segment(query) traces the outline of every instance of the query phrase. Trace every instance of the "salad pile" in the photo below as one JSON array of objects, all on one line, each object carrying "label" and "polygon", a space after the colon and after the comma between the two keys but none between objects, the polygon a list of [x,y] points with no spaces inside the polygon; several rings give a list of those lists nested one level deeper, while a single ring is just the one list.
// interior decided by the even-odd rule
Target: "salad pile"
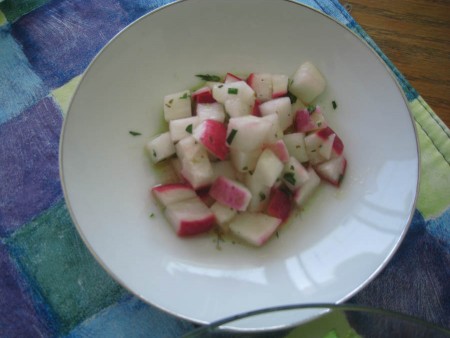
[{"label": "salad pile", "polygon": [[192,92],[188,90],[164,96],[164,118],[168,123],[168,130],[151,139],[145,146],[153,163],[169,160],[180,180],[176,183],[162,183],[151,188],[152,195],[159,201],[167,219],[178,236],[191,236],[217,229],[224,233],[230,233],[254,246],[262,246],[289,217],[294,209],[303,207],[310,197],[323,182],[339,187],[345,173],[347,164],[342,140],[328,124],[320,106],[314,104],[315,100],[325,89],[326,81],[318,69],[310,62],[304,62],[291,77],[283,74],[253,73],[244,78],[228,73],[223,77],[212,75],[197,75],[205,82],[201,88]]}]

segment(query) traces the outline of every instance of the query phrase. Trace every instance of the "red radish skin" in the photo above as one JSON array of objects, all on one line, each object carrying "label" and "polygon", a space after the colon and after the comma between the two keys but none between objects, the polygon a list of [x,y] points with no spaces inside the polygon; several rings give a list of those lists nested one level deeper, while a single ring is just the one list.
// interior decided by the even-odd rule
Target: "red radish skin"
[{"label": "red radish skin", "polygon": [[252,109],[252,113],[251,113],[253,116],[262,117],[261,111],[260,111],[259,107],[261,103],[259,100],[255,100],[255,103]]},{"label": "red radish skin", "polygon": [[165,210],[165,214],[168,220],[173,227],[177,235],[182,237],[187,236],[191,236],[206,232],[213,228],[216,222],[214,214],[200,199],[200,198],[196,196],[193,198],[170,204]]},{"label": "red radish skin", "polygon": [[296,131],[299,132],[308,132],[316,129],[317,126],[312,119],[311,120],[310,114],[307,109],[303,109],[296,112],[295,121]]},{"label": "red radish skin", "polygon": [[242,79],[235,75],[231,73],[227,73],[225,77],[224,83],[228,83],[242,81]]},{"label": "red radish skin", "polygon": [[195,197],[195,192],[189,185],[181,183],[170,183],[156,186],[150,189],[151,191],[156,198],[160,203],[166,207],[170,204],[174,203],[190,198]]},{"label": "red radish skin", "polygon": [[315,167],[316,172],[320,178],[336,187],[339,187],[344,177],[347,165],[347,161],[345,157],[341,156],[322,163]]},{"label": "red radish skin", "polygon": [[204,87],[199,89],[192,94],[192,99],[197,103],[213,103],[217,101],[213,98],[212,92],[210,87]]},{"label": "red radish skin", "polygon": [[215,217],[212,215],[199,220],[191,221],[183,221],[179,224],[179,228],[177,234],[178,236],[183,237],[193,236],[202,233],[207,232],[212,229],[215,223]]},{"label": "red radish skin", "polygon": [[249,190],[245,186],[238,182],[221,176],[213,183],[209,192],[210,196],[214,198],[217,201],[236,210],[241,211],[245,211],[249,204],[252,196]]},{"label": "red radish skin", "polygon": [[[197,136],[196,138],[213,154],[221,160],[225,160],[229,153],[229,149],[226,143],[227,133],[227,127],[225,124],[215,120],[205,120],[198,126],[194,132],[194,137]],[[200,128],[199,135],[196,135],[197,131],[197,128]]]},{"label": "red radish skin", "polygon": [[289,160],[290,155],[289,154],[288,150],[284,141],[283,140],[279,140],[274,143],[267,145],[263,146],[264,149],[268,148],[269,149],[279,158],[282,163],[287,163]]},{"label": "red radish skin", "polygon": [[292,201],[291,194],[279,188],[274,188],[272,191],[269,202],[267,208],[267,214],[273,217],[280,219],[284,222],[289,218],[292,208]]},{"label": "red radish skin", "polygon": [[335,156],[339,156],[343,153],[344,145],[342,141],[339,137],[330,127],[326,127],[317,131],[317,135],[324,140],[327,140],[331,135],[335,134],[337,136],[335,136],[332,148],[333,152]]}]

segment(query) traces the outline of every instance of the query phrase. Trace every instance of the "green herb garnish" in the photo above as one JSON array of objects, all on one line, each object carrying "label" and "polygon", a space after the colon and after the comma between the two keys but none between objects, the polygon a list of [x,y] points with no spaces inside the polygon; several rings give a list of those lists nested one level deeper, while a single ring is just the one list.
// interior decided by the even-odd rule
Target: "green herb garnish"
[{"label": "green herb garnish", "polygon": [[266,195],[262,192],[259,193],[260,201],[264,201],[266,199]]},{"label": "green herb garnish", "polygon": [[130,130],[129,133],[129,134],[133,136],[136,136],[143,135],[139,132],[138,132]]},{"label": "green herb garnish", "polygon": [[186,129],[186,132],[190,133],[191,134],[192,134],[193,126],[194,125],[190,124],[186,127],[185,131]]},{"label": "green herb garnish", "polygon": [[152,151],[153,157],[155,157],[156,159],[157,155],[156,152],[153,148],[153,153]]},{"label": "green herb garnish", "polygon": [[248,169],[247,165],[246,167],[245,165],[242,169],[243,171],[247,171]]},{"label": "green herb garnish", "polygon": [[337,104],[336,101],[332,101],[332,105],[333,109],[336,109],[337,108]]},{"label": "green herb garnish", "polygon": [[196,76],[205,81],[210,81],[217,82],[221,81],[221,79],[220,77],[216,75],[204,74],[197,74]]},{"label": "green herb garnish", "polygon": [[237,130],[236,129],[232,129],[229,135],[226,140],[228,144],[231,144],[237,132]]},{"label": "green herb garnish", "polygon": [[234,95],[238,94],[238,88],[228,88],[228,94],[230,94]]},{"label": "green herb garnish", "polygon": [[189,96],[187,92],[186,92],[180,97],[178,98],[180,99],[187,99]]},{"label": "green herb garnish", "polygon": [[313,114],[311,113],[315,112],[316,108],[316,106],[312,105],[308,105],[307,109],[310,114]]},{"label": "green herb garnish", "polygon": [[155,216],[154,213],[152,213],[148,216],[151,218],[153,218]]},{"label": "green herb garnish", "polygon": [[294,173],[290,172],[283,174],[283,179],[292,185],[295,186],[296,182],[295,176]]},{"label": "green herb garnish", "polygon": [[291,102],[291,104],[292,104],[296,103],[297,99],[297,97],[290,92],[288,92],[287,95],[289,98]]}]

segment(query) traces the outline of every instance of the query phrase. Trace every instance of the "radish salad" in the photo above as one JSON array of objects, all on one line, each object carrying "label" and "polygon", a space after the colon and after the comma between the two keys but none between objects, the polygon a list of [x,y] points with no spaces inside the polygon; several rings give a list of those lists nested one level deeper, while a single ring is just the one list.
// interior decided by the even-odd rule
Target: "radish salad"
[{"label": "radish salad", "polygon": [[[328,124],[321,108],[314,102],[327,86],[324,77],[312,62],[304,62],[291,77],[284,74],[252,73],[244,78],[228,73],[223,77],[212,75],[198,75],[204,82],[202,87],[194,91],[187,90],[164,96],[164,118],[168,125],[168,130],[151,139],[145,146],[153,163],[169,160],[180,180],[175,183],[162,183],[151,188],[151,192],[164,210],[164,215],[179,237],[191,236],[217,229],[222,233],[229,233],[254,246],[260,246],[267,242],[297,207],[301,209],[321,184],[330,184],[338,188],[345,174],[347,164],[342,140]],[[337,106],[333,100],[333,110]]]}]

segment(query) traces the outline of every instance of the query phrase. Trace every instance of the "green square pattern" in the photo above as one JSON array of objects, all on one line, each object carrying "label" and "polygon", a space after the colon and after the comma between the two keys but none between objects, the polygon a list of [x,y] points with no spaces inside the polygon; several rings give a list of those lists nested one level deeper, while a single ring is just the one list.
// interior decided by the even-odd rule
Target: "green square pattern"
[{"label": "green square pattern", "polygon": [[13,22],[20,17],[43,5],[50,0],[6,0],[0,3],[0,9],[4,14],[9,22]]},{"label": "green square pattern", "polygon": [[78,234],[72,222],[64,202],[61,201],[35,219],[18,230],[7,240],[7,244],[24,272],[38,288],[60,322],[61,333],[65,334],[82,321],[108,306],[118,301],[127,292],[114,281],[98,264],[87,249]]}]

